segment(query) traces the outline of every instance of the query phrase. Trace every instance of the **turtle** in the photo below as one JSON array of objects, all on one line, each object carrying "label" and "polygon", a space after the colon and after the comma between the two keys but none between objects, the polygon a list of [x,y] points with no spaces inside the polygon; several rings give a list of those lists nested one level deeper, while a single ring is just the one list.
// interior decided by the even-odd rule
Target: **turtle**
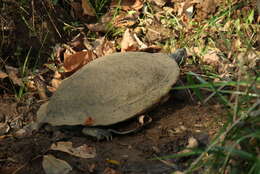
[{"label": "turtle", "polygon": [[99,140],[112,138],[112,134],[126,134],[132,131],[121,132],[111,129],[106,129],[107,126],[122,122],[144,113],[166,99],[173,86],[178,79],[180,72],[179,63],[187,54],[185,48],[180,48],[174,54],[159,53],[133,52],[115,53],[98,58],[87,64],[68,78],[64,79],[56,91],[52,96],[49,101],[41,105],[37,113],[37,120],[30,126],[34,130],[39,130],[45,123],[54,127],[65,126],[75,126],[79,125],[83,126],[82,131],[83,134],[95,137]]}]

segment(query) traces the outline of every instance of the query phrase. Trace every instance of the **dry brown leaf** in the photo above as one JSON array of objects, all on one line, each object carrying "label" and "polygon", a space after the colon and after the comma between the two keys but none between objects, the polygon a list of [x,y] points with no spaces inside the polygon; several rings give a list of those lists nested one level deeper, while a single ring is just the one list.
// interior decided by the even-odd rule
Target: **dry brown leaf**
[{"label": "dry brown leaf", "polygon": [[42,166],[46,174],[68,174],[71,170],[72,172],[72,167],[65,161],[57,158],[52,155],[44,155],[43,157]]},{"label": "dry brown leaf", "polygon": [[121,2],[119,5],[118,0],[113,0],[111,3],[110,8],[115,8],[119,6],[117,5],[121,6],[122,10],[128,11],[131,10],[136,10],[136,11],[140,10],[143,6],[143,2],[140,0],[123,0],[119,1]]},{"label": "dry brown leaf", "polygon": [[218,52],[214,51],[210,51],[202,57],[202,61],[207,64],[212,65],[215,67],[217,67],[220,63],[220,59],[218,55]]},{"label": "dry brown leaf", "polygon": [[105,37],[101,37],[103,38],[96,39],[94,43],[94,49],[97,56],[98,57],[100,57],[111,54],[115,52],[116,52],[115,42],[113,41],[108,41]]},{"label": "dry brown leaf", "polygon": [[94,9],[89,1],[90,0],[82,0],[82,2],[83,14],[91,16],[96,16],[96,14],[95,9]]},{"label": "dry brown leaf", "polygon": [[113,20],[115,12],[112,10],[110,10],[110,11],[106,13],[106,14],[102,16],[99,22],[94,24],[86,24],[87,28],[91,31],[98,32],[104,32],[104,33],[108,31],[109,27],[109,25],[107,24],[111,23],[112,19]]},{"label": "dry brown leaf", "polygon": [[138,44],[135,39],[133,35],[130,30],[131,29],[128,29],[124,32],[123,37],[121,43],[121,52],[132,51],[137,51],[138,49]]},{"label": "dry brown leaf", "polygon": [[93,24],[86,24],[87,28],[91,31],[96,32],[105,32],[103,33],[107,32],[108,28],[108,23],[97,23]]},{"label": "dry brown leaf", "polygon": [[50,83],[52,88],[50,90],[51,92],[55,92],[58,88],[60,85],[62,81],[62,77],[61,73],[60,73],[57,71],[55,71],[53,78]]},{"label": "dry brown leaf", "polygon": [[85,45],[84,41],[85,43],[86,38],[85,34],[81,33],[80,33],[72,39],[68,44],[68,45],[72,47],[74,51],[75,50],[79,51],[85,49],[86,49]]},{"label": "dry brown leaf", "polygon": [[16,84],[20,86],[23,86],[23,83],[21,79],[19,78],[18,77],[18,71],[19,73],[18,69],[13,67],[9,66],[6,65],[5,67],[8,75],[11,80],[12,80],[13,84]]},{"label": "dry brown leaf", "polygon": [[138,13],[133,14],[129,14],[124,12],[121,12],[120,14],[116,16],[113,22],[113,24],[114,26],[119,28],[122,27],[130,27],[137,23],[138,17]]},{"label": "dry brown leaf", "polygon": [[199,21],[201,21],[210,17],[209,15],[213,14],[216,10],[217,3],[216,5],[215,0],[201,0],[199,4],[196,5],[197,13],[196,19]]},{"label": "dry brown leaf", "polygon": [[240,50],[242,43],[239,38],[232,40],[232,47],[231,45],[233,52],[238,51]]},{"label": "dry brown leaf", "polygon": [[56,79],[61,79],[62,77],[61,73],[60,73],[57,71],[56,70],[53,77]]},{"label": "dry brown leaf", "polygon": [[[73,49],[66,49],[63,54],[63,56],[64,60],[65,60],[72,55],[76,53]],[[54,71],[56,71],[55,69]]]},{"label": "dry brown leaf", "polygon": [[167,0],[150,0],[148,1],[153,2],[157,5],[161,7],[162,7],[166,4]]},{"label": "dry brown leaf", "polygon": [[155,43],[153,42],[157,41],[159,42],[171,37],[173,38],[177,36],[176,35],[172,29],[166,28],[161,24],[159,23],[155,23],[157,24],[153,24],[149,26],[147,26],[147,30],[146,35],[147,40],[151,43]]},{"label": "dry brown leaf", "polygon": [[47,100],[48,98],[46,94],[45,86],[42,81],[37,79],[36,81],[35,81],[38,93],[41,100]]},{"label": "dry brown leaf", "polygon": [[147,52],[152,53],[156,53],[162,50],[162,48],[160,46],[156,45],[151,45],[146,48],[142,48],[144,49],[141,48],[139,51]]},{"label": "dry brown leaf", "polygon": [[245,65],[249,67],[249,68],[253,68],[257,66],[257,62],[260,61],[260,54],[259,50],[258,52],[249,51],[251,52],[244,53],[246,52],[239,53],[237,57],[238,62],[242,65]]},{"label": "dry brown leaf", "polygon": [[54,93],[57,89],[51,86],[47,86],[48,91],[51,91],[49,92]]},{"label": "dry brown leaf", "polygon": [[1,136],[8,133],[10,131],[10,127],[8,123],[7,122],[3,123],[0,122],[0,136]]},{"label": "dry brown leaf", "polygon": [[137,11],[141,9],[142,9],[143,5],[143,1],[141,0],[135,0],[135,2],[132,6],[132,10],[133,9]]},{"label": "dry brown leaf", "polygon": [[74,72],[76,71],[89,62],[95,59],[96,57],[96,55],[91,51],[79,51],[81,52],[77,52],[74,54],[70,55],[66,57],[64,56],[64,65],[65,72]]},{"label": "dry brown leaf", "polygon": [[51,80],[51,86],[56,89],[59,87],[62,81],[61,79],[57,79],[55,78]]},{"label": "dry brown leaf", "polygon": [[26,83],[26,87],[32,91],[38,90],[37,89],[35,82],[32,80],[28,80]]},{"label": "dry brown leaf", "polygon": [[82,18],[83,11],[82,4],[79,2],[70,2],[71,7],[72,7],[70,11],[71,16],[72,16],[76,19],[80,18],[81,16]]},{"label": "dry brown leaf", "polygon": [[51,150],[55,150],[65,152],[71,155],[76,156],[82,158],[92,158],[96,157],[96,151],[94,147],[87,146],[86,144],[83,145],[75,148],[73,147],[72,142],[64,142],[60,141],[62,142],[58,142],[51,145]]},{"label": "dry brown leaf", "polygon": [[5,78],[9,76],[5,73],[1,71],[0,72],[0,79],[4,79]]}]

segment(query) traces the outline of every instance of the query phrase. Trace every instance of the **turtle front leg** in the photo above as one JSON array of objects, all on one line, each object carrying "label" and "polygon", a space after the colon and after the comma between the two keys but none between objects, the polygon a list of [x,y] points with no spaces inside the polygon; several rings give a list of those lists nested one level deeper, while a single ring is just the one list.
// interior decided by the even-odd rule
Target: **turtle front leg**
[{"label": "turtle front leg", "polygon": [[95,137],[98,141],[101,140],[105,139],[109,141],[110,140],[112,140],[112,133],[108,130],[99,128],[85,127],[82,130],[82,132],[83,134],[88,136]]}]

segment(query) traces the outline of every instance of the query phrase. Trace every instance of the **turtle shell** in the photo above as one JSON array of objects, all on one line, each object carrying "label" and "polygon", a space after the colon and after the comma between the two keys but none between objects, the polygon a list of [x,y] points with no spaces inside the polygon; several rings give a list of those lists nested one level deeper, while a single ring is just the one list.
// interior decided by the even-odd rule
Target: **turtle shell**
[{"label": "turtle shell", "polygon": [[48,123],[54,126],[70,125],[103,126],[114,124],[126,120],[144,112],[160,101],[170,91],[173,84],[177,81],[179,74],[179,67],[175,60],[171,58],[166,54],[158,53],[132,52],[125,53],[116,53],[102,57],[93,61],[86,65],[67,79],[63,80],[61,84],[48,103],[43,104],[37,113],[38,117],[38,123]]}]

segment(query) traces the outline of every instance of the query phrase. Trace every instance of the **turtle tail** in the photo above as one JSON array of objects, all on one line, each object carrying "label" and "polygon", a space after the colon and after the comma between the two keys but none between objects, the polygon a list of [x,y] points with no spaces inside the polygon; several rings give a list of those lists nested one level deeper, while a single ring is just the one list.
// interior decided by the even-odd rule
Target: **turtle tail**
[{"label": "turtle tail", "polygon": [[175,52],[171,54],[170,55],[171,59],[172,58],[180,65],[184,60],[187,56],[187,52],[185,48],[180,48],[182,49],[177,49],[176,52]]}]

